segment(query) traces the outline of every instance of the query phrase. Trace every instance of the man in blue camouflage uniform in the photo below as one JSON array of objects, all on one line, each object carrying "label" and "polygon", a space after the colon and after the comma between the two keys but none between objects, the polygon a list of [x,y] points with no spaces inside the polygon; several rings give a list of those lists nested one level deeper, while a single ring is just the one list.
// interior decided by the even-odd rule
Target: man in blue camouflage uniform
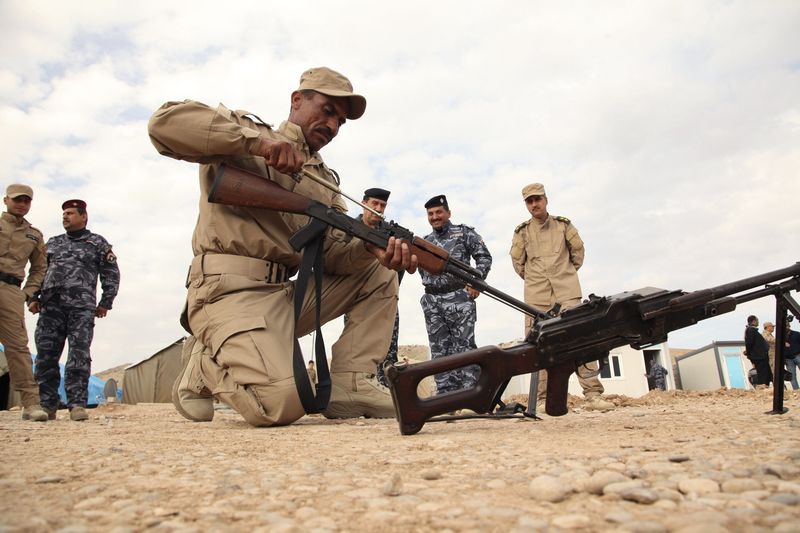
[{"label": "man in blue camouflage uniform", "polygon": [[[60,381],[59,362],[66,339],[70,343],[64,378],[70,418],[75,421],[87,420],[88,416],[85,410],[91,366],[90,347],[92,341],[95,317],[103,318],[111,308],[118,291],[120,274],[111,245],[102,237],[86,229],[87,220],[86,203],[81,200],[69,200],[62,205],[63,215],[62,220],[66,233],[49,239],[46,244],[48,267],[38,299],[29,305],[31,312],[40,314],[35,334],[37,352],[35,377],[38,383],[43,408],[50,414],[54,414],[58,406],[58,389]],[[96,298],[98,275],[102,286],[102,296],[98,304]]]},{"label": "man in blue camouflage uniform", "polygon": [[[376,370],[376,378],[380,384],[387,388],[389,385],[385,376],[384,369],[398,361],[399,309],[395,317],[394,326],[389,348],[384,359],[378,363]],[[367,189],[364,193],[362,203],[371,209],[381,214],[385,211],[391,191],[376,187]],[[362,214],[356,217],[370,227],[377,228],[384,224],[383,219],[371,211],[365,208]],[[398,272],[398,285],[402,282],[404,271]]]},{"label": "man in blue camouflage uniform", "polygon": [[[421,304],[425,318],[432,359],[460,353],[477,348],[474,336],[474,328],[477,317],[475,300],[480,292],[447,274],[435,275],[420,269],[425,292],[421,299]],[[446,250],[453,259],[469,264],[471,259],[475,259],[475,265],[485,279],[491,267],[492,257],[480,235],[471,227],[464,225],[455,225],[450,222],[451,213],[445,195],[438,195],[425,202],[428,220],[434,231],[425,237],[426,240]],[[435,375],[437,394],[473,387],[476,383],[479,371],[477,364]]]},{"label": "man in blue camouflage uniform", "polygon": [[661,390],[667,390],[666,378],[668,371],[657,361],[653,359],[649,374],[645,374],[645,376],[653,380],[654,387]]}]

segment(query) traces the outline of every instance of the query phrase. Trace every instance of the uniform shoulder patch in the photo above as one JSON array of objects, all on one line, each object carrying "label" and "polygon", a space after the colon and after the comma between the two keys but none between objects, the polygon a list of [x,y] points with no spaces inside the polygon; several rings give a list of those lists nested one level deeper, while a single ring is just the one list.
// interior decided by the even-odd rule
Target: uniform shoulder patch
[{"label": "uniform shoulder patch", "polygon": [[568,225],[571,223],[570,219],[566,218],[568,217],[558,216],[554,216],[553,218]]},{"label": "uniform shoulder patch", "polygon": [[112,248],[110,245],[106,251],[105,258],[105,262],[111,264],[116,263],[117,259],[116,255],[113,253]]},{"label": "uniform shoulder patch", "polygon": [[527,220],[517,225],[514,231],[516,233],[517,233],[524,228],[529,224],[530,220]]}]

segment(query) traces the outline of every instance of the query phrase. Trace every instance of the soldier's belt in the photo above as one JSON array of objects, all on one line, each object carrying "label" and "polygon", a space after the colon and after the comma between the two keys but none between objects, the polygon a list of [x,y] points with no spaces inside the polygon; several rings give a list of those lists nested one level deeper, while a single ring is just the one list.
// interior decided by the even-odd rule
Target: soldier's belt
[{"label": "soldier's belt", "polygon": [[192,267],[201,271],[204,275],[219,274],[227,274],[240,275],[256,280],[263,280],[269,283],[284,283],[290,279],[290,268],[282,264],[248,257],[225,254],[204,254],[194,258]]},{"label": "soldier's belt", "polygon": [[438,287],[425,287],[425,293],[427,294],[438,295],[450,293],[464,288],[465,284],[461,283],[453,283]]},{"label": "soldier's belt", "polygon": [[0,282],[2,282],[20,287],[22,283],[22,280],[12,275],[6,273],[0,272]]}]

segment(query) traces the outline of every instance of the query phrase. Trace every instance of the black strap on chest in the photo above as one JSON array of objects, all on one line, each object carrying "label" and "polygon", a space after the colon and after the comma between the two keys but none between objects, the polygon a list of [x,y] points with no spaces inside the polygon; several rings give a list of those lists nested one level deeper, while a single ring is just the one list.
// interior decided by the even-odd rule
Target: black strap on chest
[{"label": "black strap on chest", "polygon": [[0,271],[0,282],[2,282],[16,286],[21,288],[22,280],[10,274],[5,273]]},{"label": "black strap on chest", "polygon": [[[306,413],[319,413],[327,408],[331,392],[331,379],[321,329],[321,295],[323,268],[323,252],[324,236],[327,226],[324,222],[312,218],[308,225],[295,233],[289,240],[290,245],[297,251],[303,251],[303,257],[295,284],[294,301],[294,314],[295,324],[293,358],[293,371],[295,383],[301,402]],[[297,336],[297,326],[308,283],[312,270],[314,274],[316,307],[315,312],[316,335],[315,342],[315,353],[318,381],[316,385],[316,396],[312,391],[303,355]]]}]

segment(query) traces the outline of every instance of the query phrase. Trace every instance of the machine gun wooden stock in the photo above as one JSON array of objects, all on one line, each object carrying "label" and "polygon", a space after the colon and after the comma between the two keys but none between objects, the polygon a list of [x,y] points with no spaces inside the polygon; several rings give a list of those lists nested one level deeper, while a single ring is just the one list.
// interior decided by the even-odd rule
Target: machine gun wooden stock
[{"label": "machine gun wooden stock", "polygon": [[[391,221],[385,222],[378,228],[373,228],[360,221],[322,203],[285,189],[270,180],[246,170],[237,167],[221,165],[208,196],[208,202],[237,206],[260,208],[306,215],[321,222],[383,249],[385,249],[391,236],[409,243],[411,253],[417,255],[418,267],[434,274],[448,274],[470,286],[519,311],[539,319],[551,316],[491,286],[484,281],[481,272],[462,262],[450,257],[447,251],[414,235],[411,231]],[[316,231],[310,224],[291,238],[290,242],[298,251],[306,239],[305,230],[312,232]]]},{"label": "machine gun wooden stock", "polygon": [[[508,382],[513,376],[545,369],[548,373],[548,386],[545,409],[548,416],[566,415],[568,379],[578,365],[606,357],[611,349],[625,345],[639,349],[666,341],[668,333],[734,310],[738,304],[770,295],[775,295],[778,302],[776,337],[775,383],[781,383],[783,350],[787,307],[800,317],[800,308],[788,293],[800,289],[800,262],[792,266],[708,289],[686,293],[679,290],[671,291],[649,287],[606,297],[591,296],[580,305],[565,311],[556,317],[537,321],[524,343],[507,349],[492,346],[412,365],[397,364],[386,370],[402,434],[415,434],[428,421],[439,415],[466,408],[479,413],[490,413]],[[418,397],[417,388],[421,380],[431,375],[463,367],[469,365],[479,365],[480,373],[475,387],[424,398]],[[776,386],[772,412],[783,412],[783,386]],[[762,285],[768,285],[760,290],[751,290]]]}]

